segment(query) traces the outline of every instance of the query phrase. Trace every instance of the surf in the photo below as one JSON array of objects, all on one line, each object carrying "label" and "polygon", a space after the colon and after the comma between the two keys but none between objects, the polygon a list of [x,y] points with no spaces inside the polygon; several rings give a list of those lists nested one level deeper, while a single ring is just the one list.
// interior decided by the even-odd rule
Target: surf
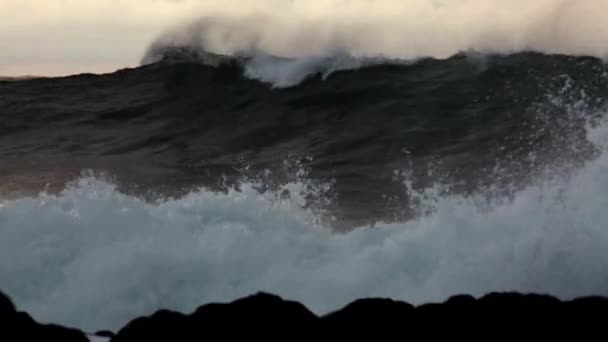
[{"label": "surf", "polygon": [[115,328],[129,318],[151,312],[160,307],[186,311],[201,303],[230,300],[261,290],[268,291],[302,302],[318,313],[326,313],[360,297],[388,296],[418,303],[443,300],[457,293],[482,294],[493,291],[543,292],[566,298],[593,294],[606,295],[608,233],[605,229],[608,185],[605,124],[589,130],[590,139],[601,146],[602,154],[568,177],[527,187],[510,199],[495,198],[489,205],[484,196],[443,196],[435,187],[411,196],[422,198],[421,207],[426,214],[410,221],[378,224],[373,228],[362,227],[343,234],[335,234],[306,209],[296,195],[306,189],[298,184],[287,184],[293,197],[263,195],[248,183],[226,193],[200,189],[180,198],[161,200],[151,203],[121,193],[110,183],[96,178],[82,178],[57,195],[45,195],[8,201],[0,210],[0,256],[2,260],[0,286],[35,317],[89,329]]}]

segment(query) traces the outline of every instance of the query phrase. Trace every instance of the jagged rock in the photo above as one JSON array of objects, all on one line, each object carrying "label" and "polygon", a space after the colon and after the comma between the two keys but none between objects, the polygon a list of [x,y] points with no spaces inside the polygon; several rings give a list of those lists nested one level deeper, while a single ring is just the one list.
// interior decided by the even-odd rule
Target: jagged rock
[{"label": "jagged rock", "polygon": [[58,325],[50,324],[40,324],[27,314],[22,312],[18,312],[12,302],[7,296],[0,292],[0,340],[5,341],[50,341],[73,342],[88,342],[89,340],[83,332],[73,329],[66,328]]},{"label": "jagged rock", "polygon": [[342,309],[319,318],[298,303],[286,301],[273,295],[259,294],[227,304],[212,304],[203,306],[188,316],[163,310],[149,317],[135,320],[120,331],[112,341],[123,342],[146,340],[167,341],[198,341],[219,333],[223,338],[239,336],[288,339],[294,336],[301,338],[328,336],[343,337],[370,333],[376,337],[407,331],[410,336],[426,336],[438,333],[459,332],[466,336],[474,332],[472,328],[481,324],[502,334],[508,334],[527,329],[540,331],[544,334],[559,333],[566,327],[572,329],[579,318],[608,312],[608,299],[598,297],[581,299],[569,302],[562,302],[553,297],[540,295],[525,295],[514,293],[494,293],[478,299],[466,295],[452,297],[443,304],[428,304],[416,307],[406,303],[387,299],[364,299],[353,302]]},{"label": "jagged rock", "polygon": [[[216,334],[225,339],[244,336],[249,339],[284,340],[328,337],[373,336],[377,339],[386,336],[398,336],[406,332],[409,337],[426,337],[448,333],[452,336],[474,336],[482,331],[476,328],[481,327],[501,336],[513,336],[531,332],[540,332],[543,336],[562,335],[567,332],[576,332],[578,336],[603,329],[603,318],[608,311],[608,298],[590,297],[563,302],[551,296],[510,293],[493,293],[479,299],[469,296],[455,296],[441,304],[428,304],[415,307],[407,303],[386,299],[361,299],[323,317],[318,317],[300,303],[285,300],[275,295],[261,293],[225,304],[210,304],[202,306],[189,315],[165,310],[161,310],[150,316],[138,318],[130,322],[115,335],[109,331],[98,332],[95,336],[110,338],[112,342],[151,341],[165,341],[192,342],[213,339]],[[0,334],[2,341],[43,341],[88,342],[86,336],[80,331],[59,326],[39,324],[26,313],[18,312],[10,299],[0,292]]]},{"label": "jagged rock", "polygon": [[[250,334],[254,336],[280,336],[282,329],[286,329],[301,336],[311,331],[318,318],[300,303],[286,301],[274,295],[262,293],[226,304],[210,304],[199,307],[193,314],[188,316],[170,311],[160,311],[149,317],[140,318],[131,322],[124,328],[120,330],[112,340],[113,342],[150,340],[161,341],[199,341],[207,338],[211,334],[221,334],[223,338],[230,336],[238,336]],[[282,327],[278,331],[276,327]]]}]

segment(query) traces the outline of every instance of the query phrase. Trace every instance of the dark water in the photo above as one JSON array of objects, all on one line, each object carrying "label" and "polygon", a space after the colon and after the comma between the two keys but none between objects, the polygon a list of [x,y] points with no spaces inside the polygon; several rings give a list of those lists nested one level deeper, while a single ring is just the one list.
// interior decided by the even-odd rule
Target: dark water
[{"label": "dark water", "polygon": [[484,56],[458,55],[446,60],[423,59],[415,63],[387,63],[331,73],[327,78],[315,73],[294,87],[280,88],[244,76],[243,65],[233,60],[217,67],[205,65],[191,56],[167,59],[150,65],[105,75],[80,75],[69,77],[0,82],[0,155],[2,192],[8,195],[62,188],[65,182],[79,176],[85,170],[107,174],[125,191],[145,196],[179,195],[199,185],[221,189],[247,177],[261,180],[264,188],[295,179],[302,170],[313,183],[333,185],[319,197],[331,198],[332,214],[337,217],[337,225],[347,226],[368,221],[397,219],[413,215],[398,175],[407,172],[415,187],[423,188],[438,182],[451,185],[449,191],[462,193],[482,191],[507,195],[548,171],[561,173],[589,159],[596,151],[585,138],[585,128],[596,111],[605,107],[608,91],[608,68],[600,59],[523,53],[507,56]]},{"label": "dark water", "polygon": [[[608,153],[608,68],[601,59],[522,53],[507,56],[463,54],[444,60],[423,59],[416,62],[384,62],[338,71],[334,59],[305,62],[307,78],[286,88],[257,80],[251,70],[292,73],[286,66],[302,66],[299,61],[263,57],[263,68],[254,58],[226,58],[175,49],[168,51],[155,63],[106,75],[86,75],[49,79],[0,81],[0,288],[37,319],[91,330],[120,328],[127,320],[165,308],[192,313],[195,305],[230,300],[263,290],[303,302],[317,313],[326,313],[362,297],[391,297],[418,303],[437,301],[456,294],[514,291],[552,294],[562,299],[592,295],[607,295],[608,283]],[[235,186],[241,191],[217,192]]]}]

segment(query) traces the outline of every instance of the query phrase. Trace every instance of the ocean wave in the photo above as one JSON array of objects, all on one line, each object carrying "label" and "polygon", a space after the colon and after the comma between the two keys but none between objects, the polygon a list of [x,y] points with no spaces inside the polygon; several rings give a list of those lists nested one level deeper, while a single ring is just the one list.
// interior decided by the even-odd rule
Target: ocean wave
[{"label": "ocean wave", "polygon": [[[47,188],[52,192],[63,190],[65,183],[89,169],[111,175],[120,191],[141,197],[182,194],[198,186],[216,189],[262,175],[267,186],[294,181],[286,161],[306,164],[311,181],[333,182],[334,213],[339,218],[335,224],[347,229],[380,220],[406,220],[414,214],[408,211],[408,195],[396,188],[393,171],[409,169],[415,189],[429,188],[440,179],[452,185],[452,193],[466,194],[491,189],[507,195],[550,173],[560,175],[580,166],[597,154],[596,148],[586,140],[585,124],[603,114],[607,104],[608,67],[600,59],[529,53],[507,55],[457,55],[446,60],[424,59],[408,64],[390,62],[340,71],[324,77],[324,70],[306,78],[298,85],[280,89],[244,76],[256,62],[214,55],[203,56],[201,51],[172,48],[160,51],[160,62],[104,75],[86,75],[0,83],[0,106],[6,114],[0,124],[0,150],[3,165],[0,194],[11,199]],[[283,76],[276,63],[289,65],[299,62],[265,55],[261,64]],[[215,66],[200,62],[207,57]]]},{"label": "ocean wave", "polygon": [[140,62],[144,66],[157,63],[178,62],[199,63],[208,66],[218,68],[226,66],[237,66],[243,69],[243,75],[249,78],[270,84],[275,88],[284,88],[297,86],[307,79],[318,75],[325,79],[333,73],[338,71],[355,70],[365,67],[384,65],[412,65],[416,61],[392,60],[383,57],[369,58],[356,57],[346,54],[335,53],[331,56],[320,56],[297,58],[288,58],[271,55],[260,51],[255,52],[241,53],[235,56],[219,54],[203,50],[199,47],[183,45],[172,45],[152,44]]},{"label": "ocean wave", "polygon": [[162,200],[152,203],[118,192],[113,184],[94,178],[83,178],[58,194],[10,200],[0,209],[0,285],[20,306],[44,321],[53,321],[88,329],[115,328],[130,318],[151,312],[160,307],[189,311],[200,303],[229,300],[263,290],[301,301],[318,313],[325,313],[359,297],[388,296],[417,303],[440,300],[457,293],[483,294],[492,291],[544,292],[566,298],[595,294],[606,295],[608,232],[605,228],[608,186],[608,160],[606,152],[606,125],[600,125],[589,130],[590,139],[601,148],[602,154],[568,177],[538,183],[517,192],[512,199],[497,198],[488,204],[485,196],[441,195],[435,187],[409,195],[424,199],[420,204],[427,214],[410,221],[364,227],[342,234],[336,234],[321,224],[313,212],[304,209],[296,196],[306,188],[297,183],[288,185],[292,197],[275,194],[263,195],[250,184],[242,184],[239,191],[217,192],[200,189],[180,198]]},{"label": "ocean wave", "polygon": [[[565,298],[606,293],[608,163],[606,122],[608,70],[601,59],[536,53],[501,55],[460,54],[444,60],[428,58],[405,64],[391,61],[325,76],[332,59],[284,58],[266,54],[227,57],[187,47],[160,51],[157,63],[104,75],[92,75],[0,82],[0,151],[2,166],[0,177],[0,287],[37,318],[92,330],[118,327],[130,318],[164,307],[187,311],[202,303],[234,299],[258,291],[269,291],[304,303],[321,314],[361,297],[388,296],[418,303],[439,300],[460,292],[480,295],[490,291],[512,290],[549,293]],[[109,174],[109,178],[81,175],[82,169]],[[345,53],[342,60],[357,63],[365,59]],[[259,78],[288,88],[278,88],[249,78]]]},{"label": "ocean wave", "polygon": [[[395,60],[410,61],[429,57],[443,59],[467,51],[483,54],[507,54],[530,51],[544,53],[608,58],[608,49],[604,42],[608,40],[608,35],[601,13],[608,9],[602,0],[571,1],[567,0],[543,0],[532,3],[525,1],[443,1],[413,0],[397,2],[355,0],[346,4],[339,0],[325,1],[254,1],[245,5],[240,3],[204,4],[200,9],[204,17],[178,25],[166,31],[151,44],[143,61],[150,61],[150,52],[162,47],[179,46],[231,56],[246,56],[254,58],[249,75],[282,86],[297,84],[303,79],[302,73],[328,72],[332,70],[356,67],[371,60]],[[267,59],[268,55],[282,57],[282,59]]]}]

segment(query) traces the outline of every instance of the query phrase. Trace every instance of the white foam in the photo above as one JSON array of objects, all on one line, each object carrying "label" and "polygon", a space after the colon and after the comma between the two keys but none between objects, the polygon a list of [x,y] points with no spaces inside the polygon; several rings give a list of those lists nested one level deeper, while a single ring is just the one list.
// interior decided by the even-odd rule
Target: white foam
[{"label": "white foam", "polygon": [[[492,291],[511,290],[549,293],[565,298],[595,294],[608,295],[608,155],[604,153],[568,179],[527,188],[510,201],[496,204],[490,209],[478,205],[475,197],[432,197],[434,213],[414,221],[380,225],[374,229],[361,228],[346,234],[336,235],[316,224],[315,216],[290,201],[272,202],[245,183],[241,192],[217,193],[200,190],[180,199],[163,201],[153,204],[118,193],[111,184],[92,178],[84,178],[61,194],[11,200],[0,211],[0,287],[8,292],[20,307],[33,313],[36,318],[90,329],[115,329],[136,316],[167,308],[189,311],[206,302],[230,300],[262,290],[277,293],[291,299],[300,300],[318,313],[325,313],[359,297],[388,296],[416,303],[439,300],[458,293],[482,294]],[[606,142],[606,129],[602,125],[589,134],[597,142]]]},{"label": "white foam", "polygon": [[257,79],[272,84],[276,87],[289,87],[299,84],[312,74],[318,73],[325,76],[336,70],[331,66],[333,64],[340,68],[348,69],[357,67],[362,64],[354,59],[351,64],[343,63],[325,58],[316,57],[297,59],[278,59],[260,54],[256,54],[245,65],[245,75],[253,79]]},{"label": "white foam", "polygon": [[245,76],[272,84],[274,87],[281,88],[294,86],[299,84],[311,75],[318,74],[324,79],[334,72],[342,70],[350,70],[381,63],[388,61],[383,58],[357,58],[347,55],[341,55],[337,53],[331,57],[311,57],[295,59],[284,59],[273,57],[259,52],[252,54],[245,64]]},{"label": "white foam", "polygon": [[244,3],[238,0],[205,1],[193,9],[192,15],[204,18],[168,33],[164,38],[195,44],[202,44],[209,49],[230,54],[241,51],[255,49],[279,56],[291,57],[328,56],[338,49],[355,56],[380,56],[409,59],[424,56],[445,57],[468,49],[509,52],[523,49],[570,54],[585,54],[603,57],[608,56],[608,29],[604,24],[604,14],[608,9],[608,4],[602,0],[538,0],[534,2],[523,0],[407,0],[400,1],[386,0],[292,0],[260,0]]},{"label": "white foam", "polygon": [[[251,66],[254,70],[251,74],[280,86],[298,84],[304,70],[319,72],[319,62],[329,59],[335,62],[337,56],[351,56],[341,68],[353,68],[352,59],[387,58],[393,60],[414,60],[424,57],[446,58],[460,52],[472,50],[483,53],[507,53],[532,50],[537,52],[595,56],[601,58],[608,58],[608,30],[603,13],[608,12],[608,2],[601,0],[537,0],[533,2],[525,0],[378,0],[374,1],[364,0],[263,0],[243,2],[239,0],[204,1],[192,7],[193,17],[201,17],[170,29],[150,45],[152,50],[165,46],[180,45],[227,55],[255,55],[260,53],[296,59],[289,63],[279,62],[273,67],[267,67],[268,62]],[[332,68],[325,67],[322,73]]]}]

